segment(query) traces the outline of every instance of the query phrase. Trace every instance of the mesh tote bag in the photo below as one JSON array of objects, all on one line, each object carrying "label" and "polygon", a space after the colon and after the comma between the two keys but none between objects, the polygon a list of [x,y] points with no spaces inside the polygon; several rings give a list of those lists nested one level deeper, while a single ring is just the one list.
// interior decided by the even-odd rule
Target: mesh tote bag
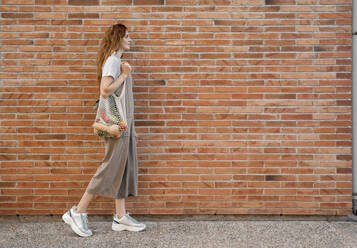
[{"label": "mesh tote bag", "polygon": [[120,138],[122,132],[127,130],[127,116],[125,102],[125,97],[126,79],[123,83],[123,86],[119,97],[116,92],[105,98],[100,96],[94,108],[97,108],[97,112],[95,120],[92,126],[94,129],[94,134],[103,137]]}]

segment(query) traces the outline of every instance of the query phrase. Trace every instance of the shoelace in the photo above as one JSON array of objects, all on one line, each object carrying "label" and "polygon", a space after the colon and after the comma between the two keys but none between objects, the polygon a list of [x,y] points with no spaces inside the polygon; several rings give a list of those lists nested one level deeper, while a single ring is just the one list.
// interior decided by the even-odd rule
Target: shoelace
[{"label": "shoelace", "polygon": [[81,216],[82,222],[85,229],[86,230],[88,230],[88,223],[87,216],[88,215],[84,214],[79,215]]},{"label": "shoelace", "polygon": [[[85,213],[79,213],[81,220],[82,223],[85,230],[89,230],[88,225],[87,214]],[[76,207],[74,211],[75,213],[76,211]]]},{"label": "shoelace", "polygon": [[130,213],[128,211],[127,217],[135,223],[138,224],[140,224],[140,222],[139,222],[128,214]]}]

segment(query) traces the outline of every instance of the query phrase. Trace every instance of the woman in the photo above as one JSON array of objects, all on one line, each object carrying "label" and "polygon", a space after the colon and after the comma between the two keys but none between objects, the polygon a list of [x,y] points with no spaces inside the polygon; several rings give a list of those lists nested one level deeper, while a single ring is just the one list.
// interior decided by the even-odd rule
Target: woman
[{"label": "woman", "polygon": [[124,51],[130,49],[130,38],[126,26],[122,24],[115,24],[105,32],[97,58],[98,83],[100,83],[100,96],[103,98],[109,97],[113,94],[120,95],[124,89],[125,107],[127,115],[127,130],[121,134],[120,138],[104,137],[105,147],[105,154],[101,164],[88,185],[85,193],[77,206],[74,206],[63,215],[62,219],[71,226],[72,230],[79,235],[84,237],[91,236],[92,232],[88,227],[87,215],[86,211],[88,206],[94,195],[98,195],[115,198],[116,212],[113,217],[112,230],[117,231],[127,230],[132,231],[140,231],[145,229],[146,225],[137,221],[125,211],[125,197],[131,196],[137,196],[137,158],[136,147],[137,137],[134,125],[134,108],[132,88],[131,67],[127,62],[122,62],[121,59]]}]

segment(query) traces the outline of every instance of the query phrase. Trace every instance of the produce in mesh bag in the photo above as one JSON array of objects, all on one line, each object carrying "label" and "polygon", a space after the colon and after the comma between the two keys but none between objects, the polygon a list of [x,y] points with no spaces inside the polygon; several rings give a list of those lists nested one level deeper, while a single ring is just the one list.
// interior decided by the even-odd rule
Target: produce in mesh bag
[{"label": "produce in mesh bag", "polygon": [[119,96],[113,93],[113,94],[105,98],[100,97],[97,101],[98,106],[97,113],[94,124],[92,126],[94,129],[94,134],[101,136],[115,138],[120,138],[122,132],[127,130],[126,114],[125,103],[125,95],[124,93],[125,89],[123,88],[122,94]]},{"label": "produce in mesh bag", "polygon": [[121,121],[119,126],[115,124],[108,126],[109,125],[105,125],[99,122],[97,122],[92,125],[94,129],[94,133],[97,135],[102,136],[106,136],[108,135],[109,137],[120,138],[121,134],[119,133],[122,131],[126,131],[127,127],[125,123],[126,122]]}]

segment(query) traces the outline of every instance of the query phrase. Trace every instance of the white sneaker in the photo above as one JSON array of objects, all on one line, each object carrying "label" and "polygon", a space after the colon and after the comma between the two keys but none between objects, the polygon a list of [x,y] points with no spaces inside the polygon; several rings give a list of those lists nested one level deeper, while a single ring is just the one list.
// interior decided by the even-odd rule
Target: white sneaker
[{"label": "white sneaker", "polygon": [[117,231],[121,231],[125,230],[132,231],[141,231],[145,229],[146,227],[147,226],[143,223],[138,222],[138,221],[129,215],[129,211],[127,214],[123,216],[119,219],[117,215],[118,214],[114,214],[112,225],[112,230]]},{"label": "white sneaker", "polygon": [[91,236],[92,232],[88,227],[87,213],[77,213],[74,211],[78,208],[74,205],[72,208],[65,213],[62,217],[63,221],[71,226],[71,227],[74,232],[80,236],[85,237]]}]

